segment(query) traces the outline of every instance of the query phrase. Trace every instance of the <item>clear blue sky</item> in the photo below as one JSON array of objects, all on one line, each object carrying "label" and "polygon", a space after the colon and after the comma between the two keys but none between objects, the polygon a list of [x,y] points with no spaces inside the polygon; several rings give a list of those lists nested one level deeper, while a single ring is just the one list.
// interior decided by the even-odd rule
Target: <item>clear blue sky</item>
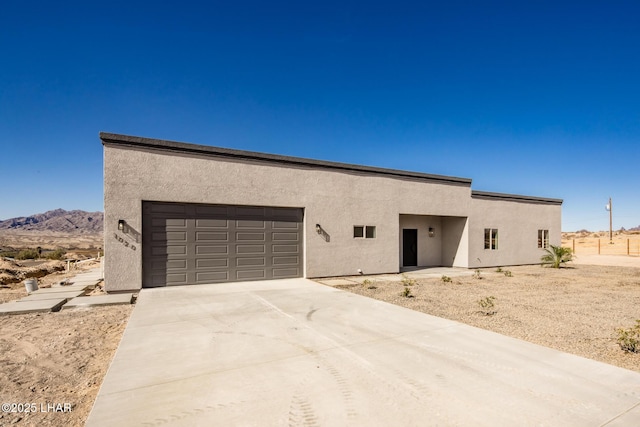
[{"label": "clear blue sky", "polygon": [[97,133],[104,131],[295,156],[473,178],[472,189],[564,199],[563,230],[608,229],[607,199],[614,199],[614,229],[640,225],[640,1],[424,1],[406,2],[204,1],[104,2],[62,1],[3,2],[0,14],[0,220],[58,208],[102,211],[102,148]]}]

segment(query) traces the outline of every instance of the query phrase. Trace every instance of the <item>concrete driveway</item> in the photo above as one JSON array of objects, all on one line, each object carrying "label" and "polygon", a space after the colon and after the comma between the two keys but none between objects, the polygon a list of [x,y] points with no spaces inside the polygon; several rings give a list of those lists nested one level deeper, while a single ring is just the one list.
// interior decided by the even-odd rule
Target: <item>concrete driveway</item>
[{"label": "concrete driveway", "polygon": [[457,426],[640,426],[640,374],[629,371],[324,286],[305,279],[192,286],[143,290],[86,425],[91,426]]}]

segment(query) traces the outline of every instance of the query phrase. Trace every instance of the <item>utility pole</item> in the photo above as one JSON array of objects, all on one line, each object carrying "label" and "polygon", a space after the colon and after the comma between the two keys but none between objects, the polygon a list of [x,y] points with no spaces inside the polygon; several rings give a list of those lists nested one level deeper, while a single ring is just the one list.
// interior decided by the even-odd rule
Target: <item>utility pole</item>
[{"label": "utility pole", "polygon": [[609,202],[606,208],[609,212],[610,232],[610,244],[613,244],[612,237],[612,200],[610,196],[609,201]]}]

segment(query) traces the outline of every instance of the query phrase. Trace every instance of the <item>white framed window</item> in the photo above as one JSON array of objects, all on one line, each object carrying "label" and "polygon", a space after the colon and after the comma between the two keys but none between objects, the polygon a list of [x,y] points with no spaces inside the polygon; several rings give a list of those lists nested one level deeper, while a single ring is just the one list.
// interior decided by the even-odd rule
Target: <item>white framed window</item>
[{"label": "white framed window", "polygon": [[376,237],[376,226],[375,226],[354,225],[353,230],[353,237],[356,238],[364,238],[371,239]]},{"label": "white framed window", "polygon": [[498,250],[498,229],[484,228],[484,250]]},{"label": "white framed window", "polygon": [[549,246],[549,230],[538,230],[538,248],[548,248]]}]

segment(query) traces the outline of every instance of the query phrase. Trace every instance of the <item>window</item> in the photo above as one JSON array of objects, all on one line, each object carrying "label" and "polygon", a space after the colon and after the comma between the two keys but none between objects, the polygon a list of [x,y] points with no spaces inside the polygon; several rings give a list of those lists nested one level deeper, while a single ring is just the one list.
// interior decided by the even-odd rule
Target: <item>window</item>
[{"label": "window", "polygon": [[354,226],[353,233],[353,237],[356,238],[365,238],[369,239],[377,237],[376,236],[376,227],[374,226],[361,226],[357,225],[359,226]]},{"label": "window", "polygon": [[498,230],[496,229],[485,229],[484,232],[484,249],[493,250],[497,250],[498,248]]},{"label": "window", "polygon": [[365,237],[368,238],[375,238],[376,227],[374,226],[366,226],[365,229]]},{"label": "window", "polygon": [[538,230],[538,248],[548,248],[549,246],[549,230]]}]

